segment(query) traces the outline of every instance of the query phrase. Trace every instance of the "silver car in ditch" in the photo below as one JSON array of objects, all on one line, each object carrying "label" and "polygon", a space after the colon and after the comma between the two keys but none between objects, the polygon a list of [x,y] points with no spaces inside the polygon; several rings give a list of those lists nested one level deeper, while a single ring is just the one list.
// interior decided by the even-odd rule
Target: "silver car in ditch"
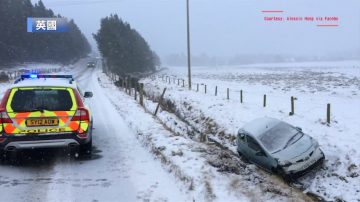
[{"label": "silver car in ditch", "polygon": [[324,154],[320,148],[318,142],[307,134],[303,133],[301,128],[293,126],[277,119],[264,117],[256,119],[247,124],[238,131],[237,140],[237,150],[239,154],[243,156],[248,160],[267,170],[280,175],[286,180],[290,180],[303,174],[321,164],[325,158]]}]

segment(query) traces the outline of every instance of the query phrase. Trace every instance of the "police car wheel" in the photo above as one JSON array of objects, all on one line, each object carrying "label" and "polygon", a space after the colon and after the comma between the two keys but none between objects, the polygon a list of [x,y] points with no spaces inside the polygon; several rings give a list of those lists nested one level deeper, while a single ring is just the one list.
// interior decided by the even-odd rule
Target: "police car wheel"
[{"label": "police car wheel", "polygon": [[0,162],[2,162],[6,160],[6,156],[4,151],[2,150],[0,150]]},{"label": "police car wheel", "polygon": [[84,156],[91,155],[92,151],[92,140],[91,140],[87,143],[79,146],[79,154],[80,156]]}]

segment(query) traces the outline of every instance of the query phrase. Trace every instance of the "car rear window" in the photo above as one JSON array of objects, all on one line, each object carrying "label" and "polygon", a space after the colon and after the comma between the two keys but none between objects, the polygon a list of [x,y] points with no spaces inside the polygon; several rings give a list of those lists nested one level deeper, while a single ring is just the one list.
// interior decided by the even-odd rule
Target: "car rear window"
[{"label": "car rear window", "polygon": [[14,112],[25,112],[41,110],[56,111],[70,111],[73,105],[72,99],[70,93],[67,89],[18,89],[14,94],[10,105]]}]

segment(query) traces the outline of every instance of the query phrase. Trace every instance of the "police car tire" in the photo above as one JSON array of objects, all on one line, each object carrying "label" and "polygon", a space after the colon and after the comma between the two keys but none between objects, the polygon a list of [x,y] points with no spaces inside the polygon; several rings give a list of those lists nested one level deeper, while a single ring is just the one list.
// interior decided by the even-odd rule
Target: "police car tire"
[{"label": "police car tire", "polygon": [[0,162],[4,161],[6,159],[5,152],[2,150],[0,150]]},{"label": "police car tire", "polygon": [[82,156],[91,155],[92,151],[92,139],[87,143],[79,146],[79,155]]}]

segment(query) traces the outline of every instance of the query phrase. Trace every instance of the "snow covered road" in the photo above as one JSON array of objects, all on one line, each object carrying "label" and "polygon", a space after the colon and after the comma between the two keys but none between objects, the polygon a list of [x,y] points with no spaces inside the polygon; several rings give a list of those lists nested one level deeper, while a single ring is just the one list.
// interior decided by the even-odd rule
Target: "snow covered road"
[{"label": "snow covered road", "polygon": [[185,193],[181,191],[181,186],[176,183],[175,179],[161,167],[161,163],[155,160],[147,150],[142,147],[133,133],[128,127],[105,95],[97,81],[96,70],[85,68],[85,60],[77,63],[79,67],[72,71],[82,89],[93,91],[94,95],[91,101],[95,129],[93,134],[94,152],[93,158],[88,160],[75,160],[63,156],[61,152],[57,152],[32,160],[27,161],[20,165],[0,164],[0,191],[1,201],[149,201],[189,201]]}]

